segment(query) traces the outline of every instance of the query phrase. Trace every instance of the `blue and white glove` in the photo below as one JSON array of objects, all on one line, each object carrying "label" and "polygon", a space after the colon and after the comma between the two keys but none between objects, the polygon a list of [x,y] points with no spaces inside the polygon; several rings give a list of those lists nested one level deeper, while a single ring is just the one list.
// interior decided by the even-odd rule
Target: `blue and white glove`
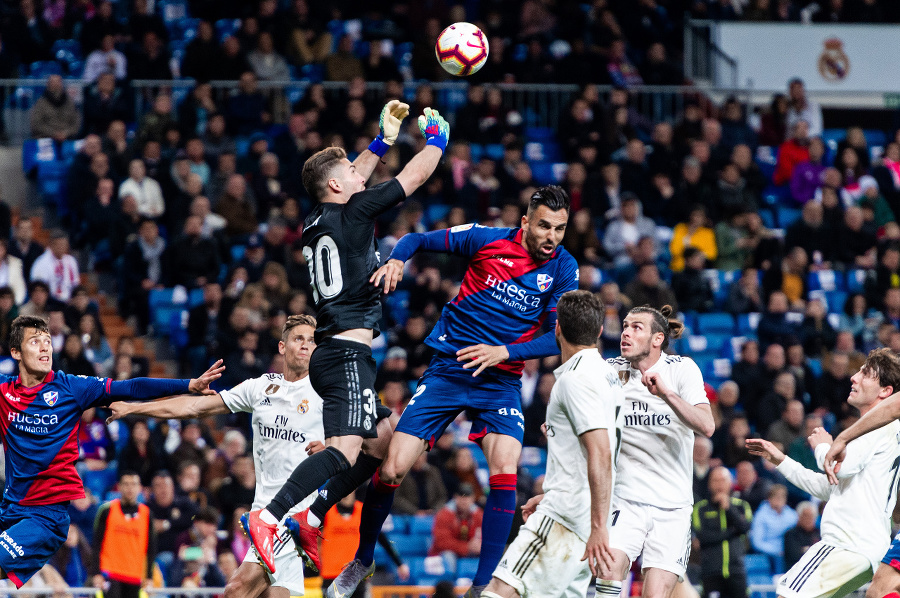
[{"label": "blue and white glove", "polygon": [[426,141],[426,145],[431,145],[437,147],[443,152],[446,148],[449,138],[449,125],[437,111],[426,107],[422,116],[418,116],[418,125],[420,130]]},{"label": "blue and white glove", "polygon": [[384,107],[381,113],[379,123],[380,129],[380,133],[370,144],[368,149],[380,157],[382,157],[395,142],[399,134],[400,128],[402,121],[409,113],[409,105],[398,100],[391,100]]}]

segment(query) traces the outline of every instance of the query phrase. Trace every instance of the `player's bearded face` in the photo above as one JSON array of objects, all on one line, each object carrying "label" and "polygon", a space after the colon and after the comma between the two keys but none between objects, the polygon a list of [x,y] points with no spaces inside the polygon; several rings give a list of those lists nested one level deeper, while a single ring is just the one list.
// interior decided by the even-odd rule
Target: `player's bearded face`
[{"label": "player's bearded face", "polygon": [[623,330],[620,340],[620,348],[622,357],[634,361],[638,361],[649,355],[651,348],[651,342],[653,334],[649,322],[645,322],[643,318],[639,316],[632,319],[632,315],[625,319]]},{"label": "player's bearded face", "polygon": [[565,210],[552,211],[545,206],[540,206],[523,218],[522,222],[524,246],[533,259],[540,262],[550,260],[564,236],[569,213]]}]

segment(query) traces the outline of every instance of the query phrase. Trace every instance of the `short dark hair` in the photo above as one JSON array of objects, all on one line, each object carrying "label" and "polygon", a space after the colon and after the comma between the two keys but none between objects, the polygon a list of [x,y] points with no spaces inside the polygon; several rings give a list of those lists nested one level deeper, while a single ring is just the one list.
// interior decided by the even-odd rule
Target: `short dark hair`
[{"label": "short dark hair", "polygon": [[528,213],[531,213],[542,205],[547,207],[552,211],[566,210],[568,212],[570,209],[570,199],[567,193],[562,187],[555,185],[539,187],[532,195],[529,202]]},{"label": "short dark hair", "polygon": [[133,470],[126,469],[119,472],[118,479],[120,481],[124,478],[130,476],[137,476],[140,482],[140,475],[136,472]]},{"label": "short dark hair", "polygon": [[218,525],[219,521],[219,513],[215,508],[207,506],[208,507],[201,508],[198,513],[194,516],[194,520],[204,522],[215,525]]},{"label": "short dark hair", "polygon": [[314,329],[317,327],[317,322],[315,318],[309,315],[303,314],[289,316],[283,326],[281,338],[282,341],[286,341],[288,332],[295,327],[303,325],[310,326]]},{"label": "short dark hair", "polygon": [[302,184],[311,197],[319,201],[324,197],[327,183],[327,177],[337,162],[347,158],[345,150],[339,147],[328,147],[312,155],[304,164],[302,171]]},{"label": "short dark hair", "polygon": [[881,387],[891,387],[895,391],[900,390],[900,358],[890,348],[879,348],[871,351],[861,369],[864,375],[876,379]]},{"label": "short dark hair", "polygon": [[602,328],[605,312],[604,304],[598,296],[586,290],[573,290],[565,293],[561,296],[557,304],[557,313],[558,321],[562,335],[569,343],[580,346],[593,346],[597,344]]},{"label": "short dark hair", "polygon": [[34,329],[39,332],[49,334],[48,322],[44,318],[37,316],[19,316],[11,323],[9,345],[10,349],[15,349],[21,352],[21,346],[24,339],[26,329]]},{"label": "short dark hair", "polygon": [[662,333],[666,336],[662,346],[663,351],[668,348],[670,339],[677,339],[681,337],[684,331],[684,324],[673,317],[674,310],[671,306],[665,305],[660,309],[656,309],[646,305],[633,308],[628,314],[635,314],[646,313],[651,315],[651,331],[653,334]]}]

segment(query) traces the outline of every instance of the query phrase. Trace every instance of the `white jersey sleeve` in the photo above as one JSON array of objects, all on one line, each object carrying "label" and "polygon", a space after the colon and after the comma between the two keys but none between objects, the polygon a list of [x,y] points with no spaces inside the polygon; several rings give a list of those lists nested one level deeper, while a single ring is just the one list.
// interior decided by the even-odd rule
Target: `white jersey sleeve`
[{"label": "white jersey sleeve", "polygon": [[[642,374],[623,358],[615,358],[608,362],[617,372],[622,382],[625,397],[623,438],[618,462],[617,483],[614,492],[616,496],[634,502],[647,504],[664,509],[674,509],[693,505],[693,468],[692,463],[694,432],[675,412],[666,401],[650,392],[641,381]],[[646,371],[660,374],[665,384],[690,405],[708,404],[702,374],[698,366],[690,358],[662,353],[658,361]]]},{"label": "white jersey sleeve", "polygon": [[604,380],[598,389],[597,378],[589,379],[585,376],[571,375],[564,376],[557,381],[560,405],[570,422],[575,435],[579,436],[588,431],[596,429],[608,429],[615,424],[608,416],[607,410],[597,408],[597,399],[610,391],[609,381]]},{"label": "white jersey sleeve", "polygon": [[244,412],[253,412],[254,398],[257,396],[260,378],[252,378],[244,381],[231,389],[222,391],[219,394],[225,404],[233,413]]},{"label": "white jersey sleeve", "polygon": [[777,466],[776,470],[784,475],[787,480],[802,490],[823,501],[829,500],[831,493],[831,486],[824,474],[818,473],[810,470],[806,468],[798,462],[787,456],[782,463]]}]

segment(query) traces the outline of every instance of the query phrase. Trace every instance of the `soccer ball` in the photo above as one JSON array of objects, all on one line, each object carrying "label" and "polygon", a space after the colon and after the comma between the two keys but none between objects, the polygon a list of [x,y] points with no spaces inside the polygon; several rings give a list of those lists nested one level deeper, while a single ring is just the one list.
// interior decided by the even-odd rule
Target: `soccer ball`
[{"label": "soccer ball", "polygon": [[485,64],[489,50],[487,38],[477,26],[466,22],[458,22],[444,29],[438,37],[435,46],[435,54],[442,68],[452,75],[461,76],[468,76],[478,71]]}]

